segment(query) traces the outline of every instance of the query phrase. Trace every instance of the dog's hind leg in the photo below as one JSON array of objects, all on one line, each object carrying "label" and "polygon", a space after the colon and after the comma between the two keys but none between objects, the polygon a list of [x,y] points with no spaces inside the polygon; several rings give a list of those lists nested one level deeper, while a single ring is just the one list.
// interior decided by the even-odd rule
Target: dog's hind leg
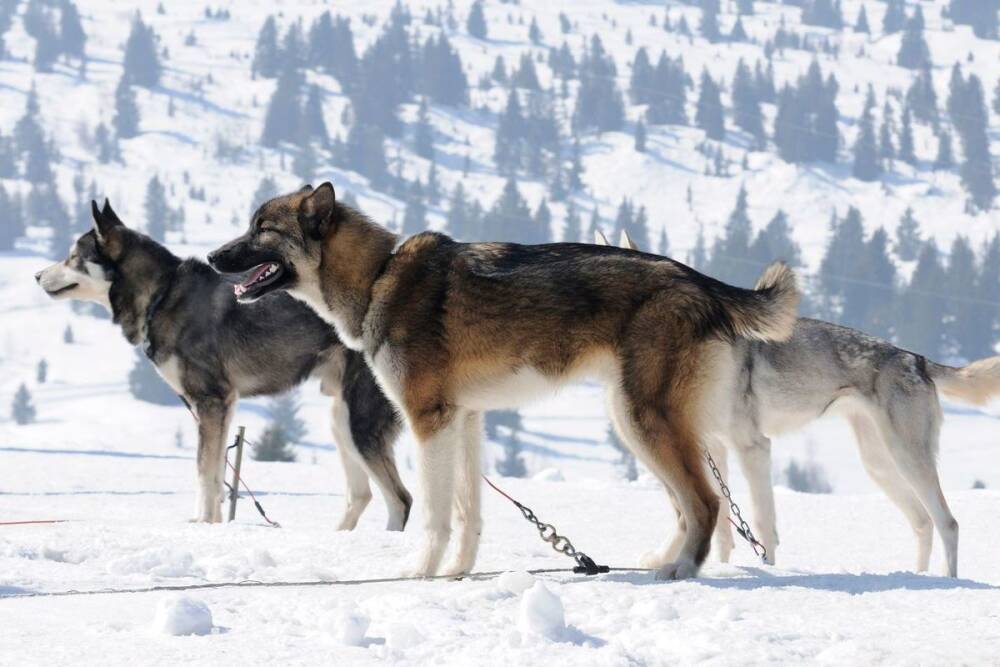
[{"label": "dog's hind leg", "polygon": [[469,412],[463,417],[461,440],[457,454],[458,461],[456,486],[454,495],[455,529],[458,533],[458,542],[456,551],[451,562],[444,568],[443,575],[458,575],[470,572],[475,562],[482,530],[481,506],[480,458],[482,434],[482,415],[478,412]]},{"label": "dog's hind leg", "polygon": [[950,510],[941,488],[936,465],[936,454],[941,422],[940,408],[932,387],[923,407],[915,405],[919,398],[909,402],[907,414],[896,414],[890,409],[889,414],[878,420],[879,432],[888,445],[888,449],[899,471],[930,515],[943,543],[946,563],[946,575],[957,578],[958,524]]},{"label": "dog's hind leg", "polygon": [[198,488],[197,515],[195,520],[199,522],[216,523],[221,522],[222,518],[223,483],[225,471],[226,438],[235,403],[234,398],[230,397],[226,399],[214,398],[201,399],[194,403],[198,419],[198,431],[199,441],[197,455]]},{"label": "dog's hind leg", "polygon": [[613,387],[611,402],[614,412],[613,422],[621,438],[656,476],[662,481],[670,494],[675,508],[679,510],[678,530],[669,546],[661,552],[646,556],[640,561],[646,566],[659,566],[658,579],[681,579],[694,576],[709,551],[711,537],[718,512],[718,499],[707,484],[696,438],[685,431],[679,413],[676,420],[668,424],[665,419],[663,410],[648,401],[637,403],[626,396],[626,390]]},{"label": "dog's hind leg", "polygon": [[769,439],[758,432],[734,439],[733,447],[740,461],[741,468],[748,483],[751,501],[752,519],[756,537],[766,549],[766,562],[773,565],[776,561],[776,551],[779,541],[776,523],[775,501],[771,475],[771,444]]},{"label": "dog's hind leg", "polygon": [[372,497],[368,475],[351,433],[349,408],[344,400],[335,397],[331,412],[331,425],[333,437],[340,457],[345,478],[346,490],[346,503],[343,515],[336,530],[353,530]]},{"label": "dog's hind leg", "polygon": [[858,442],[862,462],[871,479],[882,489],[893,503],[901,510],[913,529],[917,545],[916,571],[922,572],[928,569],[933,540],[933,524],[930,516],[907,482],[900,473],[895,462],[874,421],[863,415],[852,415],[849,420]]}]

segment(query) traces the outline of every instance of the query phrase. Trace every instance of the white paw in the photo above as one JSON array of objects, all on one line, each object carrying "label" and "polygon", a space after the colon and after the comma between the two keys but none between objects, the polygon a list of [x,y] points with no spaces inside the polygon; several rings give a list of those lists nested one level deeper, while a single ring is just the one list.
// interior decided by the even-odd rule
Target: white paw
[{"label": "white paw", "polygon": [[664,564],[655,575],[655,579],[666,581],[687,579],[696,576],[699,568],[693,563],[688,560]]}]

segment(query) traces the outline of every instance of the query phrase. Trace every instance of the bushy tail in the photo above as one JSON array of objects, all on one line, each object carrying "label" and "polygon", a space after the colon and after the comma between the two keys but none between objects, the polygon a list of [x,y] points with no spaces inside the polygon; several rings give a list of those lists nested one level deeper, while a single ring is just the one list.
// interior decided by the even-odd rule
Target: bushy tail
[{"label": "bushy tail", "polygon": [[984,405],[995,396],[1000,395],[1000,355],[976,361],[962,368],[956,368],[928,362],[928,372],[940,392],[949,398],[962,402],[975,405]]},{"label": "bushy tail", "polygon": [[728,315],[733,333],[737,336],[764,341],[783,341],[791,337],[797,318],[797,309],[800,297],[794,271],[784,262],[775,262],[768,266],[757,282],[753,290],[731,288],[718,295]]}]

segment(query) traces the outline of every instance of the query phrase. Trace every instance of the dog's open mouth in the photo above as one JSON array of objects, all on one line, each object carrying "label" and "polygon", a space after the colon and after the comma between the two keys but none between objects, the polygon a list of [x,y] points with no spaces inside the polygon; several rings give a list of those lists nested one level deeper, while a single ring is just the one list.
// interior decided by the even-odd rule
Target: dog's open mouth
[{"label": "dog's open mouth", "polygon": [[276,283],[283,274],[284,270],[281,264],[277,262],[265,262],[256,266],[246,274],[247,277],[234,286],[234,293],[237,298],[252,296],[261,293],[267,287]]},{"label": "dog's open mouth", "polygon": [[69,291],[79,286],[79,283],[71,283],[67,285],[54,290],[46,290],[47,294],[52,297],[56,296]]}]

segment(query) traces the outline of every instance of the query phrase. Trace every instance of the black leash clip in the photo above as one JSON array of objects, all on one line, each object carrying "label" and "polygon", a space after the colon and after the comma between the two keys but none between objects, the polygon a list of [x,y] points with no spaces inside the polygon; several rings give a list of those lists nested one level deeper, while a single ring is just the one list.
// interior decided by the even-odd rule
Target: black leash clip
[{"label": "black leash clip", "polygon": [[596,564],[593,559],[585,554],[579,553],[576,557],[578,564],[572,571],[577,574],[594,575],[610,572],[609,566]]}]

